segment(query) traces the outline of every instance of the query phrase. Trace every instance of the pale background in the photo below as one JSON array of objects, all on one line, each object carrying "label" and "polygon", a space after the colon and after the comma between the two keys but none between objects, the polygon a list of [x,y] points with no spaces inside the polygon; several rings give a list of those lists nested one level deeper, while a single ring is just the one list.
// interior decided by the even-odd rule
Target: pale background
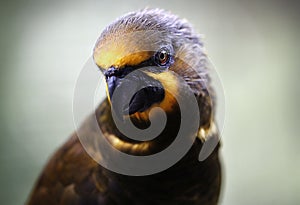
[{"label": "pale background", "polygon": [[34,182],[46,161],[53,151],[63,143],[74,129],[72,110],[72,101],[74,85],[81,69],[91,54],[94,44],[102,29],[113,20],[124,13],[149,6],[164,8],[189,20],[199,33],[205,34],[205,44],[209,55],[217,69],[224,86],[226,99],[226,120],[222,140],[222,156],[224,168],[224,181],[221,205],[249,205],[258,204],[287,205],[300,204],[300,140],[298,132],[300,123],[299,110],[300,101],[299,70],[300,63],[299,52],[300,45],[299,6],[296,1],[214,1],[128,1],[56,1],[31,1],[0,2],[0,64],[1,68],[0,83],[1,102],[0,107],[0,194],[1,204],[24,204]]}]

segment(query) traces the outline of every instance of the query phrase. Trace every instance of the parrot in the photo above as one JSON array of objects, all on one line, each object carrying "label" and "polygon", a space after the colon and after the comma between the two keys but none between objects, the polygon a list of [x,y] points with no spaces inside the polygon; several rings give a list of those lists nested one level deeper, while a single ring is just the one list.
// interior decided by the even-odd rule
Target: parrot
[{"label": "parrot", "polygon": [[[104,76],[106,95],[105,99],[97,106],[92,114],[82,124],[53,155],[46,164],[35,184],[27,201],[26,205],[99,205],[128,204],[132,205],[169,204],[218,205],[221,190],[222,172],[219,156],[220,141],[205,160],[199,161],[199,154],[205,143],[212,139],[219,139],[219,133],[216,128],[215,111],[215,96],[208,73],[208,60],[201,36],[196,33],[192,26],[188,21],[162,9],[146,8],[123,15],[106,27],[96,41],[92,54],[93,60],[100,72]],[[144,157],[150,156],[164,151],[173,143],[183,123],[188,124],[196,124],[196,132],[190,130],[190,136],[183,139],[191,140],[191,146],[177,162],[163,170],[156,173],[133,175],[118,173],[101,165],[98,160],[105,160],[109,163],[116,163],[120,152],[133,156]],[[158,108],[165,113],[166,120],[163,130],[152,139],[143,140],[133,139],[122,132],[115,119],[125,119],[130,121],[137,129],[144,130],[153,125],[153,120],[162,116],[156,113],[154,108]],[[188,112],[189,118],[184,118],[178,99],[186,101],[186,92],[190,92],[196,103],[196,109],[200,117],[199,122],[193,123],[194,111]],[[103,136],[116,151],[112,156],[105,153],[102,148],[103,141],[97,141],[97,126],[102,131]],[[80,139],[80,133],[89,138],[92,147],[85,147]],[[137,170],[148,170],[136,164],[129,165]],[[146,167],[156,166],[151,164]]]}]

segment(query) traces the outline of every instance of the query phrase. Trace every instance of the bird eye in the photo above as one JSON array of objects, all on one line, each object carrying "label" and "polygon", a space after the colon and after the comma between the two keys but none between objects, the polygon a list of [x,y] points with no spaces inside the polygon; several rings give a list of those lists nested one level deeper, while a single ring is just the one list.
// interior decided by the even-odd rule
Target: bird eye
[{"label": "bird eye", "polygon": [[168,65],[170,60],[170,56],[169,52],[165,49],[162,49],[160,50],[156,53],[155,58],[156,63],[160,66],[164,66]]}]

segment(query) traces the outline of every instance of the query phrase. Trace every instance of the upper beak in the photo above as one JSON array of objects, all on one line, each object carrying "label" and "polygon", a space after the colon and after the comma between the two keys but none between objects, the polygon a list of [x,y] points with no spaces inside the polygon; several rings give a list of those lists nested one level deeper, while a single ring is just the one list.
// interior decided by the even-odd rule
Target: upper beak
[{"label": "upper beak", "polygon": [[110,101],[112,98],[112,96],[115,89],[120,82],[120,79],[117,77],[115,76],[111,76],[106,78],[107,88],[107,93]]},{"label": "upper beak", "polygon": [[110,67],[109,69],[104,72],[105,77],[107,85],[107,93],[109,100],[111,100],[113,93],[115,89],[120,82],[119,73],[117,69],[113,67]]}]

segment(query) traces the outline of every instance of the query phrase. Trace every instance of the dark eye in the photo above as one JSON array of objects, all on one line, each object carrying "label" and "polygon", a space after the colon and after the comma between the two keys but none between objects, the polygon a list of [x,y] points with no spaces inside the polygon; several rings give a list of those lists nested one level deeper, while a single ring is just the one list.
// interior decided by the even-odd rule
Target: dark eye
[{"label": "dark eye", "polygon": [[165,49],[162,49],[160,50],[156,53],[155,58],[156,63],[160,66],[166,66],[168,65],[170,60],[170,56],[169,52]]}]

